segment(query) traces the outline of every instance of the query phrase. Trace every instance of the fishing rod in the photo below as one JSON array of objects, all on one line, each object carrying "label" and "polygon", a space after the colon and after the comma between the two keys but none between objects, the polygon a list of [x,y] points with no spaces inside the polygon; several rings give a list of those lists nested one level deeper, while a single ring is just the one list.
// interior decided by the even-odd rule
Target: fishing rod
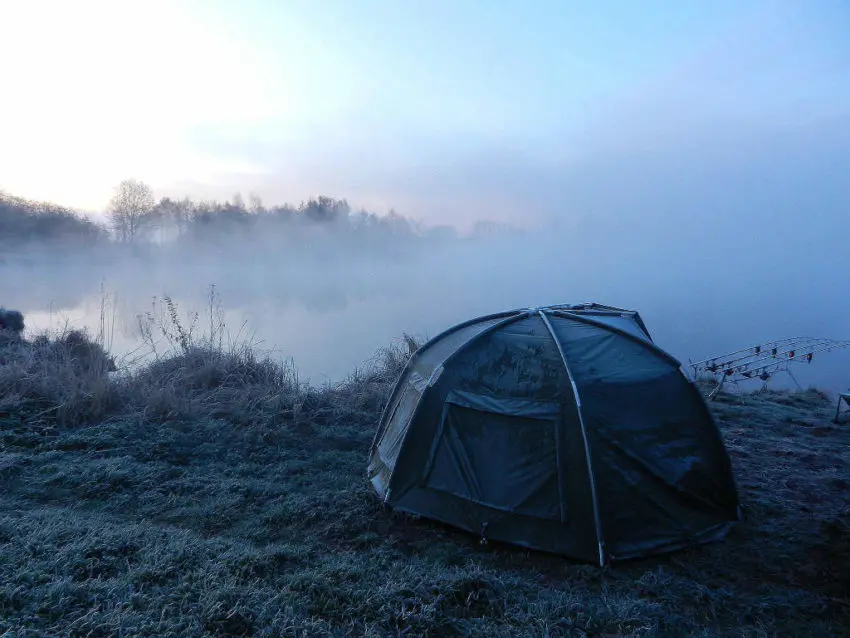
[{"label": "fishing rod", "polygon": [[742,349],[689,364],[693,371],[694,378],[698,377],[700,373],[714,376],[715,380],[719,379],[716,386],[709,395],[709,399],[713,399],[726,382],[737,383],[752,379],[761,379],[766,387],[767,381],[778,372],[786,372],[799,385],[791,372],[790,363],[812,362],[814,355],[850,346],[850,341],[841,341],[822,338],[794,337],[764,343],[748,348]]}]

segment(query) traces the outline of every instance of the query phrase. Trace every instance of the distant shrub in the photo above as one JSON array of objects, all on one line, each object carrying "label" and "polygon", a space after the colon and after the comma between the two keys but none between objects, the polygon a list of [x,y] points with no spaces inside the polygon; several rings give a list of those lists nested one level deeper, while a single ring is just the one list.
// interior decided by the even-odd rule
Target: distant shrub
[{"label": "distant shrub", "polygon": [[18,311],[12,310],[8,310],[0,306],[0,339],[16,339],[21,337],[25,326],[23,314]]},{"label": "distant shrub", "polygon": [[106,230],[84,216],[64,207],[42,202],[36,202],[8,195],[0,191],[0,243],[12,245],[24,242],[55,240],[66,242],[90,244],[108,237]]}]

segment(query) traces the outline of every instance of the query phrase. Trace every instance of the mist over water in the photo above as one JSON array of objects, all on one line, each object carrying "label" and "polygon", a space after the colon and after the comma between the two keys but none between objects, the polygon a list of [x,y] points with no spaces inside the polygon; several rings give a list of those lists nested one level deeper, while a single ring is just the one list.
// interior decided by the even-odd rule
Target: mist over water
[{"label": "mist over water", "polygon": [[[47,119],[25,106],[8,121],[2,188],[53,193],[62,183],[80,182],[67,192],[98,191],[120,171],[154,181],[158,196],[228,198],[237,190],[255,191],[268,200],[298,199],[308,192],[334,193],[374,209],[395,206],[419,221],[467,227],[480,219],[504,219],[526,231],[469,237],[425,227],[421,236],[390,224],[268,225],[213,233],[204,240],[135,245],[99,244],[84,253],[55,244],[7,245],[0,250],[0,304],[26,312],[29,332],[59,327],[64,314],[74,326],[100,331],[102,295],[107,294],[111,347],[119,356],[139,348],[136,316],[167,294],[176,302],[182,318],[196,310],[203,331],[208,286],[215,284],[230,332],[295,362],[303,377],[317,382],[341,378],[403,332],[429,337],[466,318],[516,307],[591,301],[639,310],[658,344],[686,363],[776,339],[798,336],[850,339],[850,213],[850,64],[844,4],[757,3],[744,12],[735,4],[711,11],[664,3],[654,7],[606,9],[569,7],[487,12],[488,29],[478,8],[363,11],[349,7],[283,10],[275,16],[233,7],[215,47],[187,46],[180,28],[180,50],[209,52],[209,78],[220,79],[223,67],[257,83],[255,93],[230,92],[211,101],[199,86],[185,90],[186,109],[162,100],[137,102],[136,82],[121,104],[92,99],[50,128],[51,153],[31,152],[33,135],[17,133],[26,119],[41,137]],[[812,364],[793,367],[799,381],[834,391],[850,387],[850,350],[818,355]],[[111,114],[133,107],[138,122],[159,114],[160,136],[148,147],[116,134],[133,116],[100,130],[100,102]],[[179,88],[205,55],[180,67],[176,50],[157,62]],[[262,27],[238,46],[237,16]],[[247,74],[238,61],[266,37],[266,45]],[[135,60],[138,75],[151,64],[147,35]],[[63,72],[48,54],[46,65],[18,79]],[[113,80],[133,74],[108,73],[109,82],[91,82],[113,95]],[[56,152],[86,147],[98,161]],[[234,45],[233,67],[227,67],[224,41]],[[119,139],[124,161],[112,164]]]},{"label": "mist over water", "polygon": [[[63,318],[98,333],[103,295],[107,294],[111,347],[119,356],[139,347],[136,317],[168,294],[182,313],[198,312],[203,330],[208,286],[216,284],[230,332],[294,361],[304,377],[316,381],[339,379],[404,332],[427,337],[469,317],[516,307],[591,301],[639,310],[658,344],[686,363],[779,338],[802,336],[850,339],[850,179],[850,58],[846,3],[754,3],[743,12],[736,2],[701,8],[683,3],[609,7],[572,3],[482,11],[475,3],[423,8],[396,5],[364,11],[348,3],[216,7],[202,3],[174,14],[164,6],[131,18],[150,20],[137,38],[117,37],[104,57],[97,42],[128,20],[120,11],[70,12],[46,40],[40,13],[22,2],[8,55],[41,37],[43,55],[23,57],[8,82],[36,104],[51,104],[54,94],[70,98],[47,116],[24,100],[1,119],[0,188],[17,195],[106,211],[109,188],[131,175],[151,183],[159,196],[226,199],[235,191],[256,192],[268,201],[297,200],[311,193],[332,193],[376,210],[395,206],[418,221],[467,227],[481,219],[505,220],[527,230],[470,238],[426,228],[422,236],[387,225],[270,225],[214,233],[205,239],[129,247],[105,242],[83,252],[53,244],[6,245],[0,224],[0,304],[25,312],[29,332],[59,327]],[[794,368],[800,381],[833,390],[850,387],[850,351],[836,351]],[[138,91],[139,76],[155,90]]]},{"label": "mist over water", "polygon": [[[814,250],[791,252],[799,238],[778,229],[755,238],[741,233],[742,226],[708,229],[703,233],[679,227],[661,236],[651,224],[603,223],[598,216],[595,223],[544,226],[536,229],[469,237],[446,234],[357,233],[334,227],[317,227],[292,233],[241,233],[204,246],[185,242],[129,247],[111,244],[83,254],[30,248],[6,258],[0,267],[0,303],[24,311],[29,332],[61,327],[66,319],[71,327],[85,327],[97,335],[105,316],[107,341],[118,356],[139,352],[138,315],[152,309],[156,298],[172,297],[185,326],[190,312],[198,312],[198,331],[208,330],[208,291],[212,283],[221,300],[229,333],[233,339],[250,340],[280,359],[293,359],[302,378],[317,383],[341,379],[404,332],[427,338],[458,322],[479,315],[520,307],[591,301],[639,310],[656,342],[684,363],[795,335],[849,339],[850,296],[840,293],[850,261],[846,251]],[[832,392],[850,387],[850,350],[817,355],[812,364],[792,367],[802,386],[812,384]],[[786,374],[771,380],[771,387],[794,387]],[[751,250],[754,241],[771,243],[769,251]]]}]

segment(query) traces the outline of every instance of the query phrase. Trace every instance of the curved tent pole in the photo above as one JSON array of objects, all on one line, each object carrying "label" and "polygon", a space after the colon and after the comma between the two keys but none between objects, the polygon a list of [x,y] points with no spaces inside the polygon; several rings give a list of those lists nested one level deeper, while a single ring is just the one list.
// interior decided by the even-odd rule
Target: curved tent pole
[{"label": "curved tent pole", "polygon": [[553,312],[553,314],[560,317],[570,319],[600,328],[606,331],[615,333],[643,346],[664,359],[678,368],[682,367],[681,362],[670,354],[651,341],[647,341],[639,338],[619,328],[589,318],[581,315],[566,311],[558,310]]},{"label": "curved tent pole", "polygon": [[[527,316],[531,310],[539,312],[546,310],[558,316],[563,316],[608,330],[642,344],[648,345],[657,353],[663,356],[678,367],[682,364],[666,352],[654,344],[637,311],[599,304],[591,303],[577,305],[564,304],[548,306],[537,309],[519,308],[487,315],[462,322],[448,328],[430,339],[412,354],[407,364],[407,366],[425,350],[441,339],[461,329],[477,323],[503,317],[507,318]],[[589,307],[593,310],[604,310],[632,314],[650,340],[650,343],[637,338],[633,335],[610,325],[595,321],[577,313]],[[401,386],[400,382],[403,374],[396,383],[386,404],[379,420],[379,427],[377,428],[370,447],[370,456],[373,452],[385,429],[385,420]],[[569,307],[575,311],[570,312]]]},{"label": "curved tent pole", "polygon": [[[497,315],[491,315],[482,319],[484,320],[497,318],[502,315],[508,315],[503,319],[483,330],[463,344],[464,347],[469,345],[475,342],[500,328],[528,317],[531,313],[527,311],[520,311],[519,314],[511,313],[500,313]],[[394,465],[390,470],[387,480],[388,491],[384,501],[389,497],[390,490],[390,486],[396,468]],[[410,417],[410,422],[414,422],[422,404],[421,397]],[[461,349],[460,347],[447,357],[441,365],[444,366],[458,354]],[[454,329],[449,329],[428,342],[430,344],[449,333],[454,332]],[[409,429],[405,433],[400,443],[400,449],[403,448],[406,439],[409,433]],[[455,327],[456,329],[464,325],[468,325],[474,322],[470,321]],[[398,386],[392,395],[395,396]],[[375,441],[377,445],[378,440],[376,435]],[[384,431],[387,425],[384,424]],[[370,451],[370,457],[373,452]]]},{"label": "curved tent pole", "polygon": [[[464,321],[448,328],[430,339],[411,354],[406,364],[404,370],[397,380],[383,410],[378,422],[379,424],[372,441],[369,454],[372,455],[379,440],[385,430],[386,425],[385,420],[388,415],[388,411],[396,398],[398,394],[404,374],[412,362],[425,350],[438,341],[459,330],[477,323],[488,321],[502,317],[509,318],[525,312],[521,310],[512,310],[510,311],[500,312]],[[495,325],[501,325],[501,322]]]},{"label": "curved tent pole", "polygon": [[544,310],[539,310],[538,313],[545,325],[557,348],[573,391],[584,447],[592,498],[595,529],[597,538],[600,568],[605,566],[605,555],[604,542],[595,481],[589,444],[581,407],[581,401],[577,386],[569,367],[564,351]]},{"label": "curved tent pole", "polygon": [[444,330],[429,340],[419,348],[411,355],[411,360],[415,357],[438,341],[451,334],[471,325],[488,321],[500,318],[507,318],[526,313],[526,309],[517,309],[513,310],[489,314],[462,322],[452,326]]},{"label": "curved tent pole", "polygon": [[580,304],[564,304],[549,306],[544,309],[554,311],[568,312],[576,314],[580,313],[583,315],[604,315],[608,314],[619,315],[630,315],[635,321],[648,338],[652,341],[652,337],[637,310],[618,307],[591,302]]}]

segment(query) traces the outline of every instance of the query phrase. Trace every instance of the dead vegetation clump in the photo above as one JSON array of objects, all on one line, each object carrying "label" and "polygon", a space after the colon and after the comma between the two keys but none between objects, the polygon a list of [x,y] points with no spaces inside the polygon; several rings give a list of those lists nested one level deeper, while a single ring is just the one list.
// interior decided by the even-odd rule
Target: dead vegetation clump
[{"label": "dead vegetation clump", "polygon": [[223,352],[201,346],[194,346],[181,353],[155,361],[122,380],[131,409],[144,414],[145,419],[163,420],[209,418],[221,418],[241,425],[270,426],[280,422],[287,414],[291,414],[304,390],[292,368],[274,361],[267,357],[261,357],[246,349]]},{"label": "dead vegetation clump", "polygon": [[[381,350],[363,369],[357,370],[340,382],[317,387],[301,382],[293,362],[273,359],[271,353],[263,352],[242,326],[233,338],[226,326],[215,289],[211,286],[207,316],[202,321],[197,313],[190,313],[185,321],[180,320],[176,304],[166,296],[159,310],[140,316],[140,331],[154,356],[153,360],[126,378],[127,387],[132,388],[134,406],[145,411],[146,415],[164,419],[185,418],[221,418],[240,425],[269,426],[288,424],[306,426],[345,420],[367,423],[382,404],[410,355],[419,345],[413,337],[405,335],[403,344],[394,344]],[[202,322],[206,330],[197,332]]]},{"label": "dead vegetation clump", "polygon": [[85,331],[69,330],[54,336],[40,335],[30,341],[20,338],[0,342],[0,386],[4,391],[0,401],[0,410],[16,407],[22,416],[37,423],[43,421],[60,425],[94,422],[119,409],[122,403],[119,390],[111,381],[108,374],[116,370],[115,362],[102,346],[91,339]]},{"label": "dead vegetation clump", "polygon": [[234,338],[227,329],[213,287],[204,330],[199,330],[200,320],[198,313],[190,313],[187,321],[180,318],[176,304],[168,297],[138,319],[143,344],[133,362],[118,365],[105,349],[102,336],[93,339],[86,331],[66,328],[54,334],[43,333],[28,341],[21,337],[0,343],[0,387],[5,389],[4,405],[32,424],[43,417],[58,426],[77,426],[115,418],[157,423],[178,420],[220,419],[240,426],[267,427],[289,424],[300,426],[323,424],[344,419],[366,425],[381,408],[402,368],[419,343],[407,334],[402,341],[382,349],[372,360],[340,382],[318,387],[300,381],[294,363],[273,358],[240,330]]},{"label": "dead vegetation clump", "polygon": [[20,338],[23,332],[25,327],[23,314],[18,311],[5,309],[0,305],[0,340],[6,341]]}]

